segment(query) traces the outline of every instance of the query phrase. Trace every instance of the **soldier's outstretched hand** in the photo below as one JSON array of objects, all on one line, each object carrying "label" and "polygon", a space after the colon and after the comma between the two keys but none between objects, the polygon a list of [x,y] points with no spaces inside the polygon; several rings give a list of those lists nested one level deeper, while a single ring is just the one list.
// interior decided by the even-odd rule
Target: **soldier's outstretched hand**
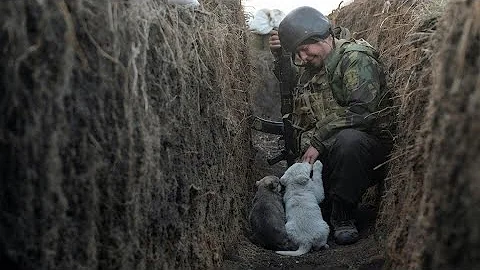
[{"label": "soldier's outstretched hand", "polygon": [[318,158],[319,154],[318,150],[312,146],[310,146],[306,151],[302,158],[303,163],[304,162],[308,162],[311,164],[313,164],[317,158]]}]

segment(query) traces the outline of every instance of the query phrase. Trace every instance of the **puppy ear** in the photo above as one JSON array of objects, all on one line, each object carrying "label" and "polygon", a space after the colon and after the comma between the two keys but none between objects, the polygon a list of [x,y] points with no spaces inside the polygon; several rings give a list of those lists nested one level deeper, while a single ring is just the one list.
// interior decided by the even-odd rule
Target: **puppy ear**
[{"label": "puppy ear", "polygon": [[283,176],[280,178],[280,184],[286,186],[287,182],[286,178]]},{"label": "puppy ear", "polygon": [[256,186],[258,187],[260,185],[261,181],[256,181]]}]

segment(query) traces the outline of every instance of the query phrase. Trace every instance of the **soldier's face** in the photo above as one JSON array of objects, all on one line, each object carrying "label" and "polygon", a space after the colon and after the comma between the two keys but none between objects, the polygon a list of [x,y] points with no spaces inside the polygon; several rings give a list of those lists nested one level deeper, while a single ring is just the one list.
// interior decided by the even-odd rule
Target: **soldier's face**
[{"label": "soldier's face", "polygon": [[331,51],[333,46],[331,45],[332,41],[331,36],[325,40],[320,41],[316,43],[311,44],[307,44],[297,47],[297,56],[301,59],[303,63],[312,65],[318,67],[323,65],[324,60]]}]

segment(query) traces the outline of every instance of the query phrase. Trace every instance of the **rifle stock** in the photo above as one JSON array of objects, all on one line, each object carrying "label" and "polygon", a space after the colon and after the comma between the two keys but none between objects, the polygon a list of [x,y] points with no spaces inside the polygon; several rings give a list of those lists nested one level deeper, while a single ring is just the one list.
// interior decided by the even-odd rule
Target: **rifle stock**
[{"label": "rifle stock", "polygon": [[283,121],[281,122],[268,120],[255,116],[252,123],[251,127],[255,130],[271,134],[282,135],[284,134],[284,126]]},{"label": "rifle stock", "polygon": [[282,118],[284,129],[284,134],[283,134],[285,146],[283,153],[284,159],[286,159],[288,166],[292,165],[295,159],[294,138],[294,132],[292,124],[291,114],[293,110],[293,90],[295,83],[295,73],[293,68],[291,56],[284,51],[283,51],[275,63],[275,67],[278,71],[278,75],[281,100],[281,110]]}]

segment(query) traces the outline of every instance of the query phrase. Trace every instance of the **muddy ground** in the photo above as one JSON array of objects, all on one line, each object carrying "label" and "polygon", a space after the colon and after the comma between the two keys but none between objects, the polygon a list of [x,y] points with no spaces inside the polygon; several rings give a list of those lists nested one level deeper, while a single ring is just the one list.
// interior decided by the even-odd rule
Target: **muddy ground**
[{"label": "muddy ground", "polygon": [[[378,207],[372,203],[364,202],[358,206],[356,214],[358,228],[360,233],[360,239],[357,243],[347,246],[336,245],[331,234],[328,243],[331,248],[318,251],[314,251],[299,257],[291,257],[278,255],[273,251],[264,249],[256,246],[248,240],[248,231],[245,231],[245,235],[240,242],[229,247],[225,256],[225,261],[220,269],[326,269],[382,269],[384,263],[383,248],[376,240],[374,226]],[[283,161],[270,167],[266,161],[266,158],[271,157],[280,151],[282,142],[278,140],[278,136],[254,132],[253,135],[254,148],[256,149],[255,162],[256,165],[255,172],[259,179],[264,176],[269,174],[281,176],[287,164]]]}]

